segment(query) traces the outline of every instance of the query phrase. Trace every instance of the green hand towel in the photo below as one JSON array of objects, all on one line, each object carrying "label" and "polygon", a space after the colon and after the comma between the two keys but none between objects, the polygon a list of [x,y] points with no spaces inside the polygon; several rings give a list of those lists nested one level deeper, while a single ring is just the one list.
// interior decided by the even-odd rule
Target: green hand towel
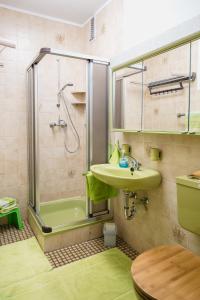
[{"label": "green hand towel", "polygon": [[88,172],[86,176],[87,184],[87,193],[89,198],[95,203],[97,203],[109,198],[116,197],[118,194],[118,190],[106,184],[95,178],[92,172]]},{"label": "green hand towel", "polygon": [[114,149],[111,156],[109,160],[109,163],[112,164],[117,165],[119,163],[120,157],[120,153],[119,148],[117,144],[115,144]]}]

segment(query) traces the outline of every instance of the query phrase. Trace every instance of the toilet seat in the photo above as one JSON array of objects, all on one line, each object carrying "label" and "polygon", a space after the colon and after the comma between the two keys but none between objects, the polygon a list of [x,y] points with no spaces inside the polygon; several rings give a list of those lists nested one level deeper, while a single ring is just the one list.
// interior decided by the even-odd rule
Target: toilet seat
[{"label": "toilet seat", "polygon": [[132,263],[131,271],[134,285],[139,295],[141,295],[143,299],[147,300],[151,299],[162,300],[195,300],[200,299],[200,257],[194,254],[190,251],[179,245],[170,245],[168,246],[160,246],[147,251],[138,256]]}]

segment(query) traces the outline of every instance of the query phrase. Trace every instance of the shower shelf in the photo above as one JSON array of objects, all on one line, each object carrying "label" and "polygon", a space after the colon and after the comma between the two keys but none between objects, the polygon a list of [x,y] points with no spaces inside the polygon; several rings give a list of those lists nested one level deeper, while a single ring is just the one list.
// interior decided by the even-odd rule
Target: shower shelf
[{"label": "shower shelf", "polygon": [[74,99],[72,100],[71,104],[74,105],[83,105],[87,104],[85,102],[85,98],[86,92],[84,91],[79,90],[81,91],[72,91],[71,94],[72,94]]},{"label": "shower shelf", "polygon": [[73,91],[70,93],[75,94],[85,94],[87,92],[83,91]]},{"label": "shower shelf", "polygon": [[74,105],[85,105],[87,104],[83,101],[72,101],[71,104]]}]

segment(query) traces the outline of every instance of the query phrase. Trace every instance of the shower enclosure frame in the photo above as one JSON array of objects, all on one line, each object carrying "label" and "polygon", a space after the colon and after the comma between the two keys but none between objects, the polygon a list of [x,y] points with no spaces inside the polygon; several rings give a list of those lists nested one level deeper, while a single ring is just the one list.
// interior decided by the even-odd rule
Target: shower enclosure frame
[{"label": "shower enclosure frame", "polygon": [[[86,165],[87,171],[89,170],[91,165],[95,163],[103,163],[107,162],[108,154],[108,92],[108,78],[110,70],[110,64],[108,60],[96,57],[73,52],[65,51],[49,48],[41,48],[39,54],[27,68],[27,88],[28,124],[28,163],[29,185],[29,207],[33,212],[44,233],[52,232],[52,227],[45,224],[40,216],[40,193],[39,170],[40,159],[39,156],[39,126],[38,117],[39,113],[38,108],[38,65],[43,58],[47,55],[61,56],[64,57],[88,61],[87,70],[87,88],[86,111],[87,128],[86,139],[87,150],[86,153]],[[94,154],[94,145],[93,141],[94,137],[93,130],[93,110],[94,84],[93,79],[94,65],[105,66],[106,78],[106,98],[105,102],[106,112],[104,112],[106,120],[104,128],[104,133],[105,139],[104,144],[103,155],[100,161],[95,161]],[[110,200],[107,199],[106,209],[101,210],[97,212],[94,212],[92,201],[87,196],[86,211],[86,218],[92,220],[106,219],[111,217],[112,213],[110,207]]]}]

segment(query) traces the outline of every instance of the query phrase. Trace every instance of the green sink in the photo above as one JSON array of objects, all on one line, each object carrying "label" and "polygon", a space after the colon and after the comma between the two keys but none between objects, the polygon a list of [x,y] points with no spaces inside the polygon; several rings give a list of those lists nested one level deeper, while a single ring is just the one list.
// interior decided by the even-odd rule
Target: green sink
[{"label": "green sink", "polygon": [[130,168],[121,168],[116,165],[106,164],[99,164],[91,166],[91,170],[94,176],[101,181],[118,189],[121,189],[129,191],[148,190],[157,187],[161,182],[161,176],[159,172],[155,170],[142,168],[131,173]]}]

